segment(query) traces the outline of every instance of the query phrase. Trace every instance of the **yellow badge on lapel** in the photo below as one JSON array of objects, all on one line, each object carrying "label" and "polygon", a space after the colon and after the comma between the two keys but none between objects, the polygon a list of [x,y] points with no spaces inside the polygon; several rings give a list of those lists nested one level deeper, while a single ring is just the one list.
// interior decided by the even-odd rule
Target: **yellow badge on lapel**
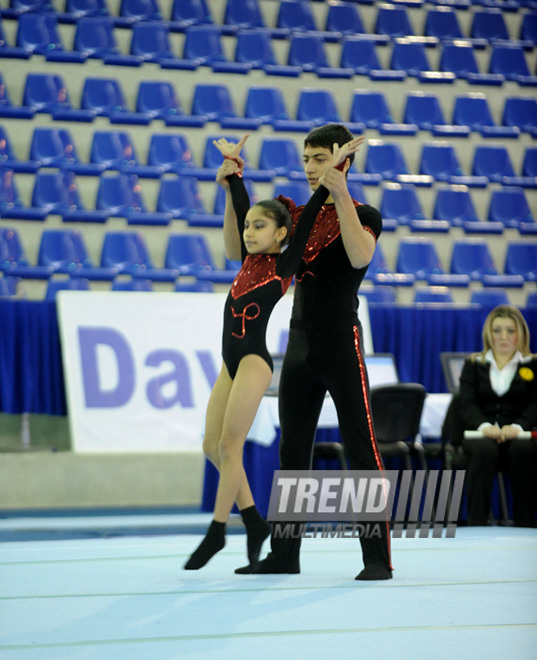
[{"label": "yellow badge on lapel", "polygon": [[534,378],[534,374],[532,370],[530,368],[526,367],[521,367],[519,370],[519,374],[522,379],[526,381],[532,381]]}]

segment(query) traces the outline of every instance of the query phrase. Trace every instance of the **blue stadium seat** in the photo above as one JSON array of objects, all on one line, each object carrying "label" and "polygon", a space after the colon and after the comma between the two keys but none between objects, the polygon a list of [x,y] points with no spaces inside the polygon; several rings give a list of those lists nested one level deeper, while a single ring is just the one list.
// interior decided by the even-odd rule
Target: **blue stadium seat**
[{"label": "blue stadium seat", "polygon": [[114,22],[110,16],[85,16],[77,20],[73,46],[73,50],[83,53],[90,58],[101,59],[105,61],[108,57],[121,55],[116,39]]},{"label": "blue stadium seat", "polygon": [[312,192],[308,184],[303,181],[291,181],[289,182],[278,182],[274,184],[273,193],[273,197],[275,198],[282,195],[293,200],[297,206],[299,206],[307,203],[311,196]]},{"label": "blue stadium seat", "polygon": [[378,58],[375,41],[364,36],[348,36],[344,39],[341,51],[340,67],[353,70],[356,75],[367,75],[373,79],[382,78],[398,80],[402,80],[407,75],[401,72],[397,73],[384,70]]},{"label": "blue stadium seat", "polygon": [[128,27],[134,23],[140,21],[162,21],[163,17],[158,0],[121,0],[119,11],[119,15],[115,17],[115,23],[120,27]]},{"label": "blue stadium seat", "polygon": [[0,126],[0,167],[3,169],[10,169],[14,172],[23,173],[33,173],[40,167],[41,163],[30,156],[30,160],[26,160],[18,159],[12,147],[10,137],[1,124]]},{"label": "blue stadium seat", "polygon": [[263,124],[269,124],[274,125],[276,121],[287,122],[290,120],[281,88],[275,87],[257,86],[253,85],[248,88],[244,114],[246,118],[260,119]]},{"label": "blue stadium seat", "polygon": [[169,37],[169,26],[163,21],[145,22],[135,23],[132,27],[132,33],[130,45],[130,54],[142,58],[144,62],[148,62],[159,63],[172,61],[177,59],[173,51]]},{"label": "blue stadium seat", "polygon": [[193,159],[190,144],[186,135],[177,133],[172,134],[164,133],[153,133],[151,137],[148,152],[147,165],[157,168],[163,173],[184,173],[195,169],[196,165]]},{"label": "blue stadium seat", "polygon": [[45,296],[45,300],[55,300],[58,291],[69,290],[85,291],[90,290],[90,284],[88,279],[75,277],[77,278],[70,278],[60,279],[52,278],[48,280]]},{"label": "blue stadium seat", "polygon": [[537,147],[526,147],[524,154],[522,165],[522,176],[524,177],[537,178]]},{"label": "blue stadium seat", "polygon": [[22,104],[38,113],[49,113],[53,115],[57,110],[71,109],[69,94],[62,77],[56,74],[36,73],[28,73],[26,77],[23,93]]},{"label": "blue stadium seat", "polygon": [[14,219],[43,221],[47,214],[45,210],[31,207],[26,207],[23,203],[19,194],[16,178],[13,170],[1,168],[0,171],[0,217]]},{"label": "blue stadium seat", "polygon": [[83,17],[93,17],[108,16],[109,13],[106,0],[65,0],[64,8],[64,12],[58,12],[58,17],[60,22],[75,23]]},{"label": "blue stadium seat", "polygon": [[330,78],[351,78],[354,74],[354,70],[340,67],[331,67],[328,60],[322,36],[318,34],[308,32],[306,33],[295,33],[291,36],[287,63],[288,65],[300,67],[304,72],[315,72],[319,77]]},{"label": "blue stadium seat", "polygon": [[526,306],[529,307],[537,307],[537,291],[529,291],[527,295],[526,302]]},{"label": "blue stadium seat", "polygon": [[146,279],[146,273],[155,269],[144,235],[136,231],[107,231],[104,237],[101,253],[100,266],[102,268],[115,270],[116,274],[130,275]]},{"label": "blue stadium seat", "polygon": [[520,95],[512,97],[506,97],[502,117],[502,125],[512,127],[520,131],[529,133],[535,137],[537,134],[537,99],[528,95]]},{"label": "blue stadium seat", "polygon": [[489,69],[490,73],[503,75],[506,80],[522,83],[533,86],[537,85],[537,75],[531,75],[524,51],[522,47],[517,45],[509,44],[507,45],[495,45],[490,56]]},{"label": "blue stadium seat", "polygon": [[262,140],[259,156],[258,170],[273,171],[275,176],[289,177],[293,173],[303,173],[302,159],[298,149],[297,143],[293,139],[266,137]]},{"label": "blue stadium seat", "polygon": [[436,194],[433,209],[433,219],[449,221],[452,226],[462,226],[466,223],[471,222],[480,222],[470,192],[466,186],[451,186],[447,188],[438,188]]},{"label": "blue stadium seat", "polygon": [[479,289],[472,290],[470,298],[470,303],[474,304],[478,304],[485,308],[489,308],[491,309],[500,305],[506,305],[510,304],[509,296],[505,290],[501,288],[485,288]]},{"label": "blue stadium seat", "polygon": [[510,127],[496,125],[492,116],[487,98],[484,93],[471,93],[456,95],[453,111],[453,116],[452,123],[458,126],[467,126],[471,131],[480,133],[484,136],[509,137],[517,137],[518,133],[517,129]]},{"label": "blue stadium seat", "polygon": [[[378,92],[370,90],[354,90],[352,100],[350,114],[350,121],[357,126],[364,128],[377,129],[382,135],[414,135],[417,131],[417,126],[414,124],[401,124],[395,123],[385,96],[382,92]],[[358,132],[355,127],[352,132]]]},{"label": "blue stadium seat", "polygon": [[470,36],[474,39],[484,39],[490,42],[501,41],[510,41],[510,36],[504,18],[502,11],[499,9],[489,9],[482,11],[476,11],[473,16],[470,28]]},{"label": "blue stadium seat", "polygon": [[63,51],[63,46],[61,38],[58,31],[58,22],[56,16],[51,13],[36,13],[29,12],[21,14],[18,20],[16,43],[16,47],[25,51],[31,55],[45,55],[52,50]]},{"label": "blue stadium seat", "polygon": [[439,65],[440,71],[453,73],[458,78],[466,80],[471,84],[484,84],[498,86],[502,85],[505,79],[503,75],[492,73],[484,73],[479,68],[472,43],[466,41],[443,44]]},{"label": "blue stadium seat", "polygon": [[139,83],[136,104],[136,112],[147,115],[152,119],[160,119],[165,121],[170,116],[175,116],[182,115],[183,112],[174,87],[171,82],[163,81],[146,80]]},{"label": "blue stadium seat", "polygon": [[131,111],[128,107],[119,80],[112,78],[101,78],[87,77],[84,81],[81,98],[80,109],[68,108],[54,111],[53,116],[55,120],[90,122],[97,116],[107,117],[111,123],[148,125],[153,117]]},{"label": "blue stadium seat", "polygon": [[42,167],[56,167],[62,169],[68,169],[79,162],[78,152],[72,138],[70,131],[66,129],[45,126],[43,127],[35,127],[33,131],[29,152],[29,158],[33,161],[38,163]]},{"label": "blue stadium seat", "polygon": [[169,214],[174,218],[187,220],[191,226],[203,226],[210,227],[223,225],[223,216],[207,213],[202,194],[199,188],[197,179],[190,176],[178,176],[180,177],[162,179],[160,185],[156,208],[158,212]]},{"label": "blue stadium seat", "polygon": [[456,274],[465,274],[469,276],[471,280],[478,281],[482,281],[485,276],[498,274],[488,243],[485,239],[476,238],[454,240],[452,248],[450,272]]},{"label": "blue stadium seat", "polygon": [[439,285],[467,285],[469,280],[466,276],[446,274],[443,268],[437,251],[434,242],[428,238],[418,238],[402,237],[399,244],[396,261],[396,272],[403,274],[410,274],[415,276],[416,280],[425,280],[432,284]]},{"label": "blue stadium seat", "polygon": [[505,274],[517,275],[521,276],[527,281],[537,281],[537,242],[523,241],[524,242],[515,241],[511,241],[507,247],[504,270]]},{"label": "blue stadium seat", "polygon": [[503,187],[502,189],[492,190],[489,202],[488,217],[488,221],[501,223],[507,228],[518,228],[521,223],[532,223],[535,221],[533,217],[525,195],[524,190],[520,187]]},{"label": "blue stadium seat", "polygon": [[357,34],[367,34],[356,4],[349,2],[338,2],[336,3],[330,3],[327,11],[325,29],[327,31],[339,33],[345,35],[353,36]]},{"label": "blue stadium seat", "polygon": [[9,227],[0,227],[0,270],[4,273],[7,278],[18,266],[25,267],[29,266],[28,259],[17,229]]},{"label": "blue stadium seat", "polygon": [[421,286],[422,287],[416,287],[414,294],[414,303],[453,303],[454,301],[451,291],[448,286],[429,286],[425,287]]},{"label": "blue stadium seat", "polygon": [[129,133],[125,131],[116,130],[106,131],[96,131],[93,132],[92,144],[90,151],[90,162],[87,164],[75,166],[73,171],[83,174],[99,175],[104,169],[123,171],[131,168],[139,164],[134,144]]},{"label": "blue stadium seat", "polygon": [[292,33],[303,31],[317,31],[317,27],[311,5],[308,1],[300,0],[281,0],[279,6],[276,21],[276,27],[288,30]]},{"label": "blue stadium seat", "polygon": [[202,66],[209,66],[215,71],[230,73],[237,73],[244,74],[251,70],[252,66],[248,63],[240,62],[231,62],[227,60],[223,49],[221,31],[217,26],[206,24],[192,26],[187,28],[183,48],[183,59],[188,60]]},{"label": "blue stadium seat", "polygon": [[53,10],[53,5],[51,0],[9,0],[9,8],[2,8],[0,11],[1,15],[7,18],[16,19],[26,12],[49,12]]},{"label": "blue stadium seat", "polygon": [[396,181],[399,175],[408,175],[409,171],[401,146],[397,143],[389,143],[382,140],[369,140],[368,147],[365,158],[364,171],[367,174],[378,174],[385,180]]},{"label": "blue stadium seat", "polygon": [[194,25],[213,24],[213,18],[207,0],[173,0],[172,8],[170,17],[172,24],[174,30],[183,32],[189,27]]},{"label": "blue stadium seat", "polygon": [[235,62],[247,64],[253,69],[263,69],[267,75],[277,75],[291,77],[298,77],[301,73],[301,67],[278,64],[272,44],[273,31],[266,28],[254,28],[246,30],[239,30],[236,39],[235,58]]},{"label": "blue stadium seat", "polygon": [[142,292],[150,292],[154,290],[154,286],[152,281],[148,279],[137,279],[132,277],[129,279],[123,279],[117,278],[112,282],[111,291],[127,291],[131,292],[135,291]]},{"label": "blue stadium seat", "polygon": [[229,85],[225,84],[198,83],[194,90],[192,105],[192,115],[201,116],[205,117],[207,121],[218,121],[223,128],[234,128],[246,130],[256,130],[261,124],[261,120],[250,118],[242,118],[237,116],[233,99]]},{"label": "blue stadium seat", "polygon": [[411,25],[407,11],[404,6],[388,5],[380,5],[377,10],[374,33],[387,35],[392,38],[401,37],[414,36],[414,31]]},{"label": "blue stadium seat", "polygon": [[82,233],[78,230],[44,229],[41,235],[37,264],[41,269],[51,271],[49,277],[54,273],[67,274],[73,277],[101,280],[113,279],[118,271],[113,268],[96,268],[91,261]]},{"label": "blue stadium seat", "polygon": [[169,235],[165,258],[165,267],[169,269],[177,270],[181,276],[198,276],[201,271],[216,271],[218,270],[215,264],[206,236],[202,234],[183,233]]},{"label": "blue stadium seat", "polygon": [[326,90],[311,88],[301,88],[299,96],[297,110],[297,120],[306,122],[310,122],[315,126],[320,126],[329,123],[341,123],[341,119],[332,90]]},{"label": "blue stadium seat", "polygon": [[395,290],[389,286],[366,286],[368,285],[360,287],[359,295],[363,296],[368,300],[368,304],[375,303],[396,304],[396,297]]},{"label": "blue stadium seat", "polygon": [[440,83],[452,83],[455,78],[454,74],[448,72],[432,71],[426,51],[424,43],[406,38],[396,38],[394,42],[390,62],[390,69],[395,70],[402,71],[408,76],[417,78],[421,81]]},{"label": "blue stadium seat", "polygon": [[143,197],[143,192],[137,176],[133,174],[119,174],[110,176],[101,175],[96,200],[96,209],[107,212],[110,217],[119,217],[126,218],[129,225],[139,224],[144,225],[168,225],[172,218],[170,213],[152,212],[147,211]]},{"label": "blue stadium seat", "polygon": [[413,220],[424,220],[426,216],[424,215],[415,186],[408,184],[404,185],[394,183],[385,185],[383,190],[379,209],[383,219],[383,227],[387,222],[394,221],[399,225],[410,225]]},{"label": "blue stadium seat", "polygon": [[236,29],[247,29],[262,28],[266,27],[261,10],[259,5],[258,0],[226,0],[226,5],[224,13],[224,25],[228,26],[232,26]]},{"label": "blue stadium seat", "polygon": [[12,103],[9,92],[2,75],[0,71],[0,117],[30,119],[34,116],[36,111],[34,108],[26,107]]},{"label": "blue stadium seat", "polygon": [[424,27],[423,31],[425,36],[431,37],[435,37],[441,41],[462,40],[464,36],[459,23],[457,12],[450,7],[442,6],[438,6],[428,10],[426,15]]},{"label": "blue stadium seat", "polygon": [[519,39],[522,41],[526,41],[537,45],[537,13],[533,12],[528,12],[523,15],[522,20],[520,26]]},{"label": "blue stadium seat", "polygon": [[476,145],[473,158],[472,167],[472,174],[478,176],[484,176],[492,183],[504,183],[504,177],[515,177],[515,172],[508,152],[505,146],[501,145]]},{"label": "blue stadium seat", "polygon": [[438,182],[446,182],[451,183],[454,179],[464,175],[457,153],[452,143],[443,141],[441,142],[423,143],[419,163],[419,173],[432,176]]},{"label": "blue stadium seat", "polygon": [[442,108],[436,94],[416,91],[407,93],[407,95],[403,118],[403,123],[416,125],[421,130],[432,131],[435,126],[442,126],[446,124]]}]

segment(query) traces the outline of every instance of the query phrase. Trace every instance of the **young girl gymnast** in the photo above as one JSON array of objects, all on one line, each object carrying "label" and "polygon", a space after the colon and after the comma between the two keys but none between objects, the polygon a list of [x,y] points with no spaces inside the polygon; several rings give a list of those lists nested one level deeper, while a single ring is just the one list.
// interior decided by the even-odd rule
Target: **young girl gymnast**
[{"label": "young girl gymnast", "polygon": [[[237,145],[222,139],[213,142],[225,158],[215,180],[226,189],[226,204],[224,220],[224,244],[228,245],[241,238],[242,266],[233,283],[225,304],[222,349],[223,364],[210,396],[207,409],[203,449],[205,454],[220,472],[213,518],[205,537],[183,567],[188,570],[200,569],[225,546],[226,523],[234,503],[238,506],[247,534],[247,553],[250,566],[257,566],[262,545],[272,528],[257,511],[243,465],[243,446],[261,401],[271,381],[273,365],[265,340],[267,324],[274,306],[286,292],[299,265],[312,227],[318,213],[329,195],[328,189],[320,185],[305,206],[292,235],[292,221],[287,208],[277,200],[264,200],[252,206],[241,176],[244,162],[239,155],[247,138],[246,134]],[[348,156],[357,151],[364,138],[360,137],[340,147],[334,144],[334,166],[341,168]]]}]

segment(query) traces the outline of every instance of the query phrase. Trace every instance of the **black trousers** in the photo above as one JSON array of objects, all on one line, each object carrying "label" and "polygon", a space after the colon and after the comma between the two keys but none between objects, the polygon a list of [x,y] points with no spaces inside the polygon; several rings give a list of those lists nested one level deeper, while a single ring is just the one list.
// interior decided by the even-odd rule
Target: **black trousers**
[{"label": "black trousers", "polygon": [[[361,346],[361,328],[357,326],[327,331],[306,330],[291,328],[288,345],[282,368],[279,391],[279,410],[281,430],[280,465],[283,470],[311,470],[315,433],[326,392],[332,396],[337,412],[340,431],[352,470],[381,470],[383,466],[375,438],[369,398],[369,386]],[[388,520],[380,522],[380,537],[360,539],[364,564],[378,562],[391,569]],[[272,552],[285,564],[295,562],[299,557],[301,538],[276,538],[272,536],[271,543]]]},{"label": "black trousers", "polygon": [[516,439],[499,444],[493,439],[484,438],[474,440],[464,439],[462,445],[469,460],[466,476],[468,503],[468,524],[473,525],[487,525],[491,506],[491,496],[495,475],[499,469],[509,474],[513,498],[513,516],[515,525],[525,527],[534,527],[537,501],[537,447],[534,440],[522,440]]}]

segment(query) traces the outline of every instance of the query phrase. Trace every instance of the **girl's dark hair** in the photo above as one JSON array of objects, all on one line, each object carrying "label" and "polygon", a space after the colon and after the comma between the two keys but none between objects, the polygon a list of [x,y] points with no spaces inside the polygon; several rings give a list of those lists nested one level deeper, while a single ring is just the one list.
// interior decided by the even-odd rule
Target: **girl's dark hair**
[{"label": "girl's dark hair", "polygon": [[283,227],[287,228],[287,233],[282,242],[282,246],[288,243],[291,234],[292,226],[292,220],[288,210],[284,204],[274,199],[258,201],[255,206],[263,209],[265,214],[276,222],[278,228]]},{"label": "girl's dark hair", "polygon": [[[304,146],[320,147],[328,149],[332,152],[334,143],[337,143],[339,147],[353,139],[352,133],[344,126],[340,124],[328,124],[314,129],[305,138]],[[348,158],[351,164],[353,163],[355,154],[349,154]]]}]

